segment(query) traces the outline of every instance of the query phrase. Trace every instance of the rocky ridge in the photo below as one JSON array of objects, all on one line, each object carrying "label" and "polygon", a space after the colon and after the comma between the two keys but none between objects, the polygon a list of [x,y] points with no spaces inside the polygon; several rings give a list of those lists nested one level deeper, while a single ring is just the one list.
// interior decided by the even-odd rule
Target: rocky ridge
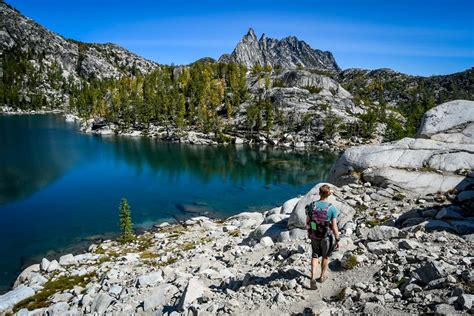
[{"label": "rocky ridge", "polygon": [[[49,30],[20,13],[3,1],[0,4],[0,55],[21,56],[27,61],[32,68],[29,74],[29,78],[19,78],[22,82],[20,93],[24,102],[29,103],[34,96],[40,95],[45,97],[49,108],[63,108],[67,105],[69,96],[67,85],[81,87],[81,80],[106,79],[117,79],[126,74],[145,74],[157,68],[157,64],[114,44],[84,43],[67,39]],[[0,63],[0,79],[6,65]],[[56,82],[51,81],[54,76]],[[30,81],[34,81],[33,85]]]},{"label": "rocky ridge", "polygon": [[263,33],[259,40],[251,27],[248,32],[240,41],[232,53],[223,55],[218,60],[222,62],[235,62],[243,64],[250,68],[258,65],[263,66],[268,65],[274,67],[280,66],[285,69],[296,69],[300,67],[315,69],[331,72],[338,72],[340,69],[335,60],[332,53],[311,48],[306,42],[298,40],[295,36],[290,36],[280,40],[268,38]]},{"label": "rocky ridge", "polygon": [[30,51],[37,55],[44,55],[44,63],[49,64],[55,61],[60,64],[63,72],[63,77],[68,78],[71,74],[76,80],[80,76],[87,78],[94,77],[99,79],[112,78],[118,78],[124,73],[128,73],[135,70],[141,73],[146,73],[156,68],[157,64],[130,52],[125,49],[114,44],[90,44],[69,40],[48,30],[34,21],[22,15],[17,11],[2,1],[0,7],[0,50],[6,50],[18,48],[24,51]]},{"label": "rocky ridge", "polygon": [[426,77],[420,76],[409,75],[385,68],[373,70],[353,68],[349,68],[342,71],[336,76],[336,80],[353,95],[360,99],[371,102],[383,102],[390,106],[398,108],[402,106],[408,106],[425,101],[431,97],[436,105],[451,100],[459,99],[474,100],[474,67],[464,71],[447,75],[435,75]]}]

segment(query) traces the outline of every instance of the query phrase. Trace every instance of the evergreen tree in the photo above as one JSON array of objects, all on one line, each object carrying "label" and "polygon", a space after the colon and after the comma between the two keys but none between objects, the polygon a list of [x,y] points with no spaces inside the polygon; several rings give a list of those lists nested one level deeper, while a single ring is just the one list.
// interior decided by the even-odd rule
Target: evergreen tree
[{"label": "evergreen tree", "polygon": [[268,138],[273,127],[274,119],[273,108],[272,104],[269,100],[265,100],[264,103],[266,120],[266,124],[265,128],[267,133],[267,136]]},{"label": "evergreen tree", "polygon": [[125,242],[129,242],[133,240],[134,239],[133,226],[131,215],[131,211],[128,202],[125,198],[122,198],[119,209],[119,221],[121,232],[120,241]]}]

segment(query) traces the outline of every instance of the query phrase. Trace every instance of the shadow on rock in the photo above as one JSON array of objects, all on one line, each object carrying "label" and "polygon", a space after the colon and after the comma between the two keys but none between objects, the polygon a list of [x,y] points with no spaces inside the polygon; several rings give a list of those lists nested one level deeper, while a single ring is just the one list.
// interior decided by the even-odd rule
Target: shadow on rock
[{"label": "shadow on rock", "polygon": [[[418,200],[420,207],[415,208],[403,214],[396,220],[395,225],[406,230],[414,230],[423,229],[427,231],[445,231],[459,235],[464,235],[466,239],[474,240],[474,172],[470,172],[465,178],[455,189],[444,193],[428,194],[423,198]],[[430,202],[436,202],[436,205],[430,206]]]},{"label": "shadow on rock", "polygon": [[291,280],[295,279],[299,277],[307,278],[308,276],[297,270],[293,269],[290,269],[285,271],[280,271],[274,272],[268,276],[264,277],[254,275],[247,273],[242,280],[232,280],[228,282],[224,282],[218,286],[211,286],[211,288],[220,291],[224,291],[228,289],[235,291],[241,287],[251,285],[255,285],[266,286],[270,283],[277,280]]}]

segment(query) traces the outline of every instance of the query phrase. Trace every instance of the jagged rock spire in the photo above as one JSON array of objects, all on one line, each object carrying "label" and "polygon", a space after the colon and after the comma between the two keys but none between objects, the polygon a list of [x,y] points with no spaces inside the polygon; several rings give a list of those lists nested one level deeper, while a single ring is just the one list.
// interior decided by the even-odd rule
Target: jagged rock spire
[{"label": "jagged rock spire", "polygon": [[280,40],[269,38],[263,33],[258,41],[254,29],[250,27],[247,33],[238,44],[234,50],[230,55],[226,54],[219,59],[222,61],[231,61],[243,64],[250,68],[258,64],[275,66],[278,65],[288,69],[294,69],[302,66],[306,68],[323,70],[333,72],[339,72],[340,70],[331,52],[323,51],[311,48],[308,44],[303,41],[298,40],[295,36],[290,36]]}]

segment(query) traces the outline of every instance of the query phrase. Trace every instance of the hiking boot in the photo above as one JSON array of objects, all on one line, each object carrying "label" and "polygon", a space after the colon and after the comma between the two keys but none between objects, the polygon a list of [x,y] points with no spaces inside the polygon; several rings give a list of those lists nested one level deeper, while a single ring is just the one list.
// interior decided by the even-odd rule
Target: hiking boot
[{"label": "hiking boot", "polygon": [[310,280],[310,288],[311,290],[315,290],[317,289],[317,285],[316,280]]}]

